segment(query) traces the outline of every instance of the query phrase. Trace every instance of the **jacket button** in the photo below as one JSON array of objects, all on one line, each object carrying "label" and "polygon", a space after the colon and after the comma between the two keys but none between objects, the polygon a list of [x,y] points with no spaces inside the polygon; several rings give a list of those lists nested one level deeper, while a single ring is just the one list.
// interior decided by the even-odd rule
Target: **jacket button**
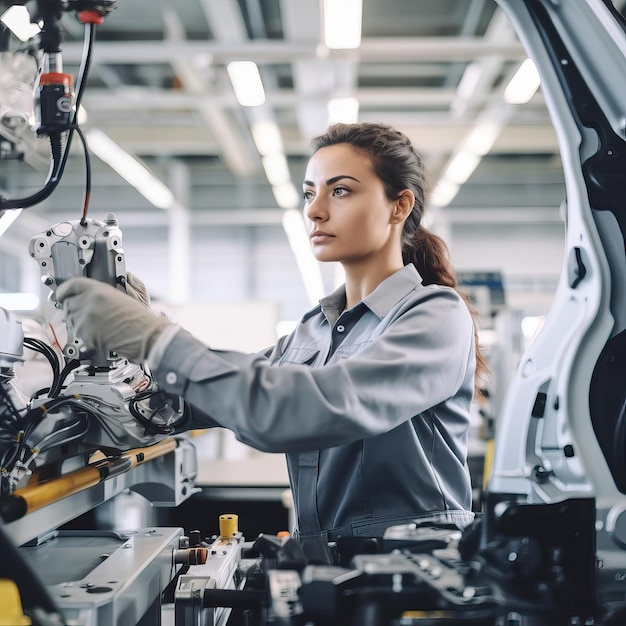
[{"label": "jacket button", "polygon": [[177,381],[177,377],[176,373],[172,372],[168,372],[165,377],[165,379],[166,383],[172,385],[176,383]]},{"label": "jacket button", "polygon": [[338,325],[336,328],[337,332],[342,333],[344,332],[345,328],[343,325]]}]

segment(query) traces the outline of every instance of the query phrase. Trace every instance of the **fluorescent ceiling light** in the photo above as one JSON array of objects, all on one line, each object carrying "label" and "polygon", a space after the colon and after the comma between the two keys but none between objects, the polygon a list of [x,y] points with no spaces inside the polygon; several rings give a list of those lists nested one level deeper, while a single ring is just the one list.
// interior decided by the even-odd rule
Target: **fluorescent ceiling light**
[{"label": "fluorescent ceiling light", "polygon": [[311,245],[301,212],[295,209],[288,209],[283,216],[283,226],[303,280],[305,289],[311,304],[316,304],[324,294],[324,289],[320,266],[311,249]]},{"label": "fluorescent ceiling light", "polygon": [[476,89],[482,73],[482,67],[480,63],[474,62],[469,64],[468,64],[458,84],[456,91],[456,96],[458,99],[465,100],[469,99],[474,93]]},{"label": "fluorescent ceiling light", "polygon": [[362,0],[324,0],[324,37],[325,45],[330,49],[357,49],[361,44],[362,16]]},{"label": "fluorescent ceiling light", "polygon": [[482,157],[490,151],[502,129],[503,121],[497,116],[484,114],[472,130],[461,143],[462,147],[449,162],[440,180],[433,191],[431,198],[432,204],[439,207],[447,206],[457,194],[461,185],[467,181],[480,162]]},{"label": "fluorescent ceiling light", "polygon": [[499,122],[482,122],[475,127],[464,142],[464,148],[469,152],[482,156],[486,155],[494,144],[502,129],[502,124]]},{"label": "fluorescent ceiling light", "polygon": [[301,196],[291,182],[271,186],[278,206],[284,209],[295,209],[300,202]]},{"label": "fluorescent ceiling light", "polygon": [[335,98],[330,100],[327,107],[328,113],[328,123],[354,123],[358,121],[359,105],[359,101],[353,97],[348,97],[344,98]]},{"label": "fluorescent ceiling light", "polygon": [[7,231],[20,214],[22,212],[22,208],[19,209],[0,211],[0,237]]},{"label": "fluorescent ceiling light", "polygon": [[34,311],[39,308],[40,300],[38,296],[34,293],[0,293],[0,307],[1,307],[7,310],[18,311]]},{"label": "fluorescent ceiling light", "polygon": [[460,185],[452,181],[447,178],[443,178],[438,182],[431,195],[431,203],[436,206],[441,207],[447,206],[449,204],[459,191]]},{"label": "fluorescent ceiling light", "polygon": [[541,81],[539,74],[532,59],[528,58],[522,63],[504,91],[504,99],[507,104],[523,104],[529,101],[540,87]]},{"label": "fluorescent ceiling light", "polygon": [[290,173],[285,155],[281,153],[274,154],[262,157],[262,162],[267,178],[271,185],[276,186],[285,184],[290,182]]},{"label": "fluorescent ceiling light", "polygon": [[255,144],[259,153],[263,156],[283,152],[283,145],[280,132],[276,123],[272,121],[261,121],[253,124],[251,130]]},{"label": "fluorescent ceiling light", "polygon": [[30,16],[26,7],[13,5],[4,12],[0,20],[23,42],[27,41],[39,33],[41,30],[39,26],[30,22]]},{"label": "fluorescent ceiling light", "polygon": [[105,162],[155,206],[162,209],[171,208],[175,202],[174,196],[169,188],[134,157],[125,151],[102,131],[95,129],[87,133],[88,146],[92,152]]},{"label": "fluorescent ceiling light", "polygon": [[447,167],[445,177],[457,184],[460,185],[466,182],[476,168],[482,158],[478,155],[468,151],[461,151],[455,155]]},{"label": "fluorescent ceiling light", "polygon": [[265,94],[259,71],[256,63],[249,61],[236,61],[228,64],[227,69],[237,100],[241,106],[259,106],[265,103]]}]

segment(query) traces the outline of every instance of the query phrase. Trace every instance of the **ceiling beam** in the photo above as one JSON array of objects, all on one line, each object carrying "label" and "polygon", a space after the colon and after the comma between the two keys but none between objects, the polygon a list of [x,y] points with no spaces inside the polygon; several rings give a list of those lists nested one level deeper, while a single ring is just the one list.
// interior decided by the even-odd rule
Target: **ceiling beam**
[{"label": "ceiling beam", "polygon": [[[107,64],[168,63],[173,59],[188,59],[209,56],[214,64],[223,64],[235,60],[254,60],[258,63],[278,63],[300,59],[354,60],[361,62],[394,62],[471,61],[486,56],[497,56],[511,60],[522,60],[526,55],[522,46],[516,40],[498,41],[488,41],[479,37],[417,37],[413,38],[364,38],[358,50],[332,50],[320,56],[318,44],[313,42],[266,41],[226,42],[189,41],[181,42],[155,41],[98,41],[94,47],[93,64]],[[83,45],[75,42],[67,42],[62,45],[64,63],[78,64],[82,59]]]},{"label": "ceiling beam", "polygon": [[[185,81],[183,90],[160,90],[148,87],[129,87],[113,89],[91,88],[85,92],[83,103],[87,109],[92,108],[99,111],[137,110],[138,106],[143,110],[152,110],[182,109],[194,110],[202,109],[209,101],[215,105],[232,109],[241,108],[233,93],[222,91],[199,90],[188,88],[189,83]],[[354,88],[351,93],[360,100],[361,106],[376,106],[393,104],[394,108],[407,106],[426,107],[448,107],[455,98],[455,90],[448,88]],[[266,100],[268,104],[280,107],[294,106],[312,100],[317,107],[336,93],[333,83],[311,94],[303,91],[296,93],[287,89],[266,90]],[[324,68],[314,65],[312,69],[320,70]]]}]

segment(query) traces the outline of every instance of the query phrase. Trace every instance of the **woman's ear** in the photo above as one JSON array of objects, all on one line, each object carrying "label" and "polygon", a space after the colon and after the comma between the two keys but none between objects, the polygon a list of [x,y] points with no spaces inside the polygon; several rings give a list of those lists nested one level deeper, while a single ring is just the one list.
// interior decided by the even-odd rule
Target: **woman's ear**
[{"label": "woman's ear", "polygon": [[399,223],[404,221],[408,216],[412,210],[415,202],[415,194],[410,190],[405,188],[397,197],[394,202],[393,211],[391,217],[392,223]]}]

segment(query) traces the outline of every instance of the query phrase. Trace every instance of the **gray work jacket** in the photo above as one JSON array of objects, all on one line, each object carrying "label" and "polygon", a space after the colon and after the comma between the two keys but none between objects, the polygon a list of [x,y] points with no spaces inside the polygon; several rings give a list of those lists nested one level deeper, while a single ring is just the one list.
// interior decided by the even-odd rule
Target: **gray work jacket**
[{"label": "gray work jacket", "polygon": [[166,390],[182,395],[196,409],[187,427],[223,426],[233,431],[239,440],[265,452],[286,452],[299,533],[303,536],[324,534],[329,539],[342,535],[379,536],[386,527],[443,511],[463,525],[471,521],[471,488],[466,463],[469,408],[473,393],[475,362],[473,322],[466,305],[453,289],[434,285],[424,286],[414,266],[409,264],[381,283],[374,292],[350,310],[345,311],[345,287],[341,287],[305,315],[294,332],[263,353],[251,354],[210,349],[181,329],[152,349],[152,374]]}]

